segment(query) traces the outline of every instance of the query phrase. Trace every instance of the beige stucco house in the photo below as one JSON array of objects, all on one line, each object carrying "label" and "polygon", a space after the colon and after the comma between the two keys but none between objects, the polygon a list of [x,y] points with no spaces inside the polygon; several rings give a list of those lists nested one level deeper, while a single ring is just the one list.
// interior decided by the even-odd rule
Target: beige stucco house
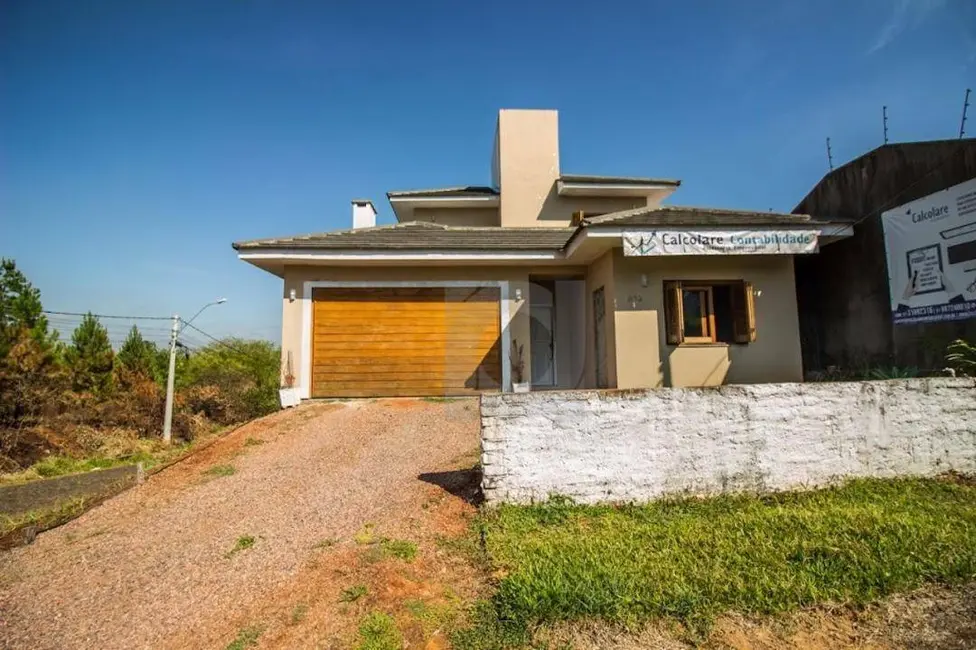
[{"label": "beige stucco house", "polygon": [[813,253],[850,233],[850,226],[804,215],[666,206],[661,203],[680,187],[680,181],[638,177],[606,177],[566,174],[559,167],[558,113],[546,110],[501,110],[498,117],[490,186],[388,192],[398,224],[375,226],[376,212],[370,200],[353,200],[353,228],[348,230],[234,243],[240,259],[283,278],[282,375],[305,397],[458,394],[487,390],[574,388],[691,386],[801,380],[802,372],[792,256]]}]

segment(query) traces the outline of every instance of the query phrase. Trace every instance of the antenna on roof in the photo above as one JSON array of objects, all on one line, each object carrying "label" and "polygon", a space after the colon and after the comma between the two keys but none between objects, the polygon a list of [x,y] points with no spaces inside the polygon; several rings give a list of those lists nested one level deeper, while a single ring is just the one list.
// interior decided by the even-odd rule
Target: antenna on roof
[{"label": "antenna on roof", "polygon": [[887,110],[887,106],[883,106],[883,126],[884,140],[884,144],[888,144],[888,123]]},{"label": "antenna on roof", "polygon": [[967,113],[969,105],[969,98],[971,89],[967,88],[965,93],[964,104],[963,108],[961,121],[959,135],[959,139],[962,139],[965,133],[965,123],[967,119]]},{"label": "antenna on roof", "polygon": [[833,171],[834,167],[833,162],[830,142],[830,138],[828,136],[826,139],[826,146],[828,162],[830,171]]}]

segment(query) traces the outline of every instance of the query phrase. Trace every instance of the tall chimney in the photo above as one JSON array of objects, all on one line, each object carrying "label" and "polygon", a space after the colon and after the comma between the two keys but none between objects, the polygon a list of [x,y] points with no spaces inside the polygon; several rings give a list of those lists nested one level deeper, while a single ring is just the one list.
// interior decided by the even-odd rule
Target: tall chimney
[{"label": "tall chimney", "polygon": [[353,220],[352,225],[353,229],[368,228],[376,226],[376,210],[371,201],[367,199],[356,199],[352,201],[352,214]]}]

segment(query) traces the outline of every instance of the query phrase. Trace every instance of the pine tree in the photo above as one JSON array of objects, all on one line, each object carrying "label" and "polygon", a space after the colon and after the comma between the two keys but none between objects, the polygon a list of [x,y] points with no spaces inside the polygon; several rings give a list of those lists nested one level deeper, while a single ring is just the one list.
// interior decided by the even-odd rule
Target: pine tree
[{"label": "pine tree", "polygon": [[43,315],[39,289],[35,288],[17,268],[14,260],[0,257],[0,358],[5,357],[14,343],[19,338],[21,330],[27,330],[32,339],[38,342],[43,350],[50,350],[55,342],[57,333],[49,333],[47,318]]},{"label": "pine tree", "polygon": [[156,362],[157,349],[154,343],[143,338],[138,328],[134,325],[127,336],[116,356],[116,363],[130,371],[143,374],[148,377],[153,378]]},{"label": "pine tree", "polygon": [[72,334],[72,341],[66,352],[66,360],[72,376],[74,390],[104,393],[112,386],[113,353],[106,328],[89,311]]}]

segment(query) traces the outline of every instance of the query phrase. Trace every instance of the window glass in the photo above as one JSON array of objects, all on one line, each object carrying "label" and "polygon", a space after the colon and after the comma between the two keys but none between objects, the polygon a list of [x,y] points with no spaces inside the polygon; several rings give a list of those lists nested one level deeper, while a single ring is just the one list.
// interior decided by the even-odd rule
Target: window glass
[{"label": "window glass", "polygon": [[706,299],[707,294],[703,291],[699,290],[684,290],[682,293],[682,303],[684,319],[684,336],[688,338],[693,337],[705,337],[709,336],[707,329],[705,316],[707,312]]},{"label": "window glass", "polygon": [[734,342],[734,332],[732,302],[732,285],[726,284],[718,284],[713,287],[713,305],[715,313],[716,340],[719,342],[730,343]]}]

